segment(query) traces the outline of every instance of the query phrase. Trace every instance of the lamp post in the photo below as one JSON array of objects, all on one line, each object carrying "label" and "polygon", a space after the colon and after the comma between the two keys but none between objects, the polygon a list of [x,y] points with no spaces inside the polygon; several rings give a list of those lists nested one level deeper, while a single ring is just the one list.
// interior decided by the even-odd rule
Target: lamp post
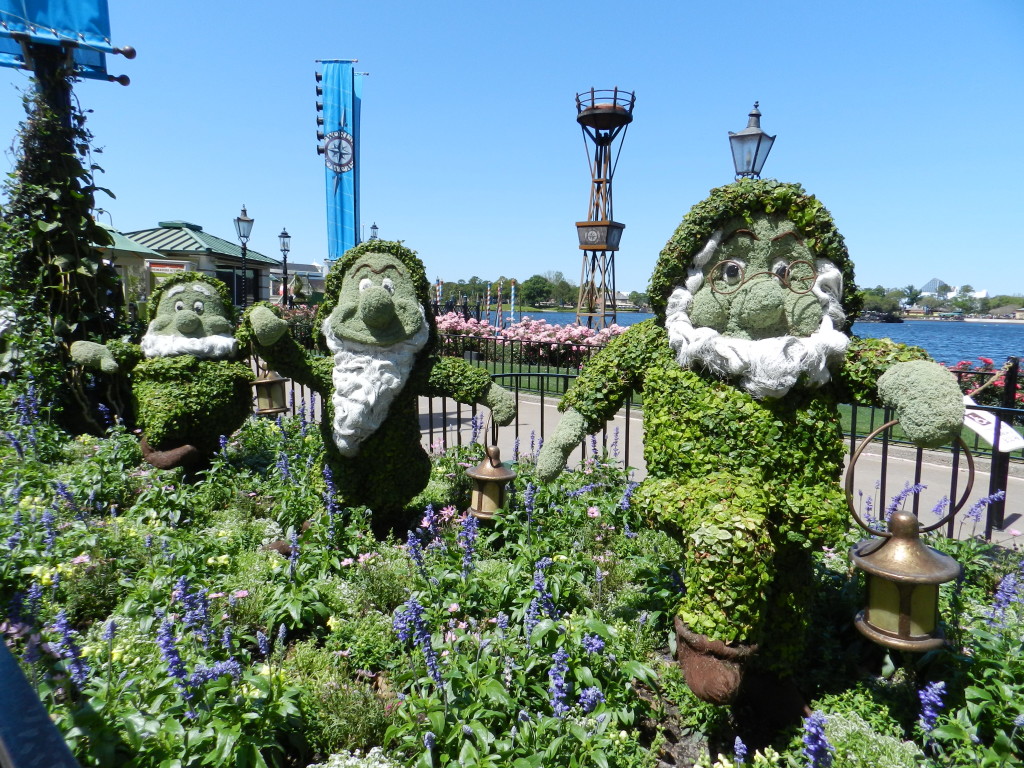
[{"label": "lamp post", "polygon": [[283,229],[279,236],[280,248],[283,258],[283,265],[282,274],[283,278],[282,287],[282,306],[286,308],[290,307],[289,297],[288,274],[288,265],[287,260],[290,249],[290,242],[291,238],[286,229]]},{"label": "lamp post", "polygon": [[242,290],[241,305],[243,309],[247,306],[248,295],[247,288],[247,244],[254,221],[255,220],[248,216],[244,204],[240,214],[234,221],[237,235],[241,243],[242,273]]},{"label": "lamp post", "polygon": [[370,240],[378,240],[378,227],[374,222],[371,226],[371,231]]},{"label": "lamp post", "polygon": [[748,116],[748,124],[745,129],[737,133],[729,131],[729,138],[733,156],[736,177],[760,178],[761,171],[776,137],[767,135],[760,127],[761,114],[756,101],[752,110]]}]

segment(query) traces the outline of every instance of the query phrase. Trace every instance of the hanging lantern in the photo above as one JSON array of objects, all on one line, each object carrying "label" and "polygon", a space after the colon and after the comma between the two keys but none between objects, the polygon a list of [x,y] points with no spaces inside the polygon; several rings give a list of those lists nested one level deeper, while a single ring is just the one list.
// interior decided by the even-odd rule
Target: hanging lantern
[{"label": "hanging lantern", "polygon": [[890,420],[865,438],[851,459],[846,478],[846,492],[848,507],[856,522],[872,536],[857,543],[850,551],[851,559],[867,576],[867,605],[855,616],[855,625],[860,632],[875,643],[897,650],[922,652],[941,647],[946,642],[939,623],[939,585],[959,578],[963,568],[955,559],[923,544],[920,539],[921,534],[937,528],[951,520],[967,501],[974,479],[973,457],[963,440],[958,439],[968,461],[970,478],[963,496],[946,517],[927,527],[922,527],[917,517],[909,511],[897,510],[890,516],[886,532],[875,530],[862,520],[855,507],[853,486],[854,468],[861,453],[874,437],[898,422]]},{"label": "hanging lantern", "polygon": [[504,508],[505,498],[505,485],[515,479],[517,475],[501,463],[498,445],[490,445],[485,450],[485,457],[478,466],[466,470],[466,475],[473,479],[475,486],[472,492],[470,508],[468,512],[479,519],[486,520],[492,519],[498,509]]},{"label": "hanging lantern", "polygon": [[283,413],[288,410],[286,384],[289,380],[272,371],[266,371],[261,377],[255,380],[254,385],[256,396],[256,414],[262,416],[269,416]]}]

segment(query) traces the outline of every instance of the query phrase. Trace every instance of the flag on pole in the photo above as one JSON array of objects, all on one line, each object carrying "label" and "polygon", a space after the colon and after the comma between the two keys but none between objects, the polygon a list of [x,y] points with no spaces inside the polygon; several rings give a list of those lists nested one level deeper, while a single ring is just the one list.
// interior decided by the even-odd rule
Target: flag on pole
[{"label": "flag on pole", "polygon": [[332,261],[340,259],[344,253],[359,242],[359,208],[358,204],[359,154],[360,139],[359,128],[362,77],[353,70],[354,60],[324,60],[322,64],[323,151],[325,166],[328,236],[328,255]]}]

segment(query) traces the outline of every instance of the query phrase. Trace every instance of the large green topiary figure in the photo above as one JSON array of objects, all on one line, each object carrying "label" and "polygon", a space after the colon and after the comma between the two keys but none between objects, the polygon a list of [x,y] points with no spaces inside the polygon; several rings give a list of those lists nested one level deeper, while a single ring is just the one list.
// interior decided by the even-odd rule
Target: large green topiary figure
[{"label": "large green topiary figure", "polygon": [[647,478],[634,496],[650,523],[671,531],[685,547],[684,588],[676,616],[681,661],[690,686],[700,698],[720,704],[734,700],[749,662],[787,674],[802,657],[811,574],[811,548],[837,542],[847,526],[847,512],[839,484],[844,454],[837,404],[846,401],[893,406],[907,434],[920,446],[938,445],[957,434],[963,417],[962,397],[952,376],[918,349],[883,340],[852,340],[844,333],[858,307],[852,268],[843,240],[820,202],[796,185],[767,180],[743,180],[715,190],[689,212],[661,254],[651,280],[650,295],[657,317],[621,334],[589,362],[560,405],[565,415],[539,457],[538,472],[544,480],[555,477],[578,442],[611,418],[631,392],[642,390]]},{"label": "large green topiary figure", "polygon": [[242,330],[272,368],[317,391],[323,398],[323,417],[321,421],[329,464],[340,497],[346,505],[365,505],[373,510],[373,526],[379,536],[391,531],[403,532],[415,513],[404,509],[410,500],[428,484],[431,463],[421,445],[417,398],[421,396],[448,396],[460,402],[488,405],[497,424],[508,424],[515,416],[514,396],[493,382],[487,372],[460,359],[436,355],[436,327],[428,318],[429,286],[423,266],[415,253],[397,242],[370,240],[350,250],[332,268],[325,282],[325,300],[318,311],[314,332],[334,357],[321,357],[305,353],[286,333],[287,325],[269,304],[251,307]]},{"label": "large green topiary figure", "polygon": [[142,446],[145,459],[162,469],[195,465],[207,459],[218,447],[220,437],[234,433],[251,413],[253,372],[247,364],[238,361],[239,345],[233,334],[235,315],[226,286],[217,279],[193,272],[170,278],[155,290],[149,301],[156,311],[140,346],[116,341],[103,345],[91,342],[76,342],[71,349],[73,360],[83,366],[108,373],[130,373],[136,418],[143,435]]}]

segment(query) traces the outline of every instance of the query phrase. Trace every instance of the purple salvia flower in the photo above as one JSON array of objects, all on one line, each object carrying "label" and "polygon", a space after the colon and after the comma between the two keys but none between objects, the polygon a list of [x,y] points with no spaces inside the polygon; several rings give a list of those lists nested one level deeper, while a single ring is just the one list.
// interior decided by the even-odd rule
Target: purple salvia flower
[{"label": "purple salvia flower", "polygon": [[926,486],[920,483],[912,485],[908,483],[902,490],[893,497],[885,511],[885,519],[888,521],[892,514],[900,508],[908,497],[919,493],[925,490]]},{"label": "purple salvia flower", "polygon": [[46,545],[46,553],[50,552],[54,545],[57,535],[55,524],[55,516],[53,510],[48,507],[42,512],[41,520],[44,530],[44,541]]},{"label": "purple salvia flower", "polygon": [[948,496],[943,496],[936,504],[933,508],[932,513],[940,517],[944,516],[949,505],[949,500]]},{"label": "purple salvia flower", "polygon": [[431,677],[438,686],[442,686],[442,679],[436,653],[432,646],[431,635],[423,617],[424,609],[414,597],[408,600],[404,608],[397,612],[394,621],[394,626],[400,640],[405,643],[411,638],[416,646],[423,652],[428,672]]},{"label": "purple salvia flower", "polygon": [[27,591],[26,599],[28,614],[27,621],[34,622],[41,605],[43,594],[43,589],[41,584],[37,583],[33,583]]},{"label": "purple salvia flower", "polygon": [[471,419],[471,439],[470,443],[473,444],[477,443],[482,429],[482,417],[479,415],[474,415]]},{"label": "purple salvia flower", "polygon": [[219,436],[219,450],[222,456],[226,457],[227,454],[228,440],[227,436],[223,434]]},{"label": "purple salvia flower", "polygon": [[333,475],[329,465],[325,462],[323,470],[323,476],[325,483],[325,489],[324,500],[329,522],[328,531],[328,537],[330,541],[334,540],[336,530],[335,526],[336,522],[336,517],[339,511],[336,487],[333,480]]},{"label": "purple salvia flower", "polygon": [[186,684],[190,689],[196,688],[206,683],[211,682],[225,675],[230,675],[236,682],[241,678],[242,670],[240,663],[232,658],[228,660],[216,662],[212,667],[199,666],[195,670],[189,677]]},{"label": "purple salvia flower", "polygon": [[981,516],[982,510],[994,502],[1000,501],[1005,498],[1005,490],[999,490],[992,494],[978,500],[970,509],[966,514],[965,518],[978,522]]},{"label": "purple salvia flower", "polygon": [[524,494],[524,508],[526,512],[528,521],[532,521],[532,516],[535,506],[536,487],[532,482],[528,482]]},{"label": "purple salvia flower", "polygon": [[942,698],[945,693],[945,682],[937,681],[929,684],[919,691],[919,697],[921,708],[919,723],[924,733],[930,733],[934,728],[943,706]]},{"label": "purple salvia flower", "polygon": [[410,530],[407,537],[407,550],[419,573],[424,580],[429,579],[426,569],[424,554],[418,537]]},{"label": "purple salvia flower", "polygon": [[804,733],[802,739],[804,746],[801,753],[807,758],[807,768],[831,768],[833,757],[833,748],[826,738],[824,730],[826,719],[823,713],[819,711],[815,711],[804,720]]},{"label": "purple salvia flower", "polygon": [[290,479],[291,474],[289,466],[288,454],[283,450],[279,452],[279,456],[276,465],[282,480],[286,481]]},{"label": "purple salvia flower", "polygon": [[535,449],[536,437],[536,432],[533,430],[531,430],[530,437],[530,456],[535,457],[538,449]]},{"label": "purple salvia flower", "polygon": [[512,462],[518,462],[519,458],[520,444],[520,438],[516,435],[514,442],[512,458]]},{"label": "purple salvia flower", "polygon": [[230,651],[232,649],[233,631],[230,625],[229,625],[224,628],[222,635],[221,644],[223,648]]},{"label": "purple salvia flower", "polygon": [[736,763],[741,765],[745,764],[748,751],[746,745],[739,736],[736,736],[734,743],[734,754]]},{"label": "purple salvia flower", "polygon": [[551,698],[552,709],[555,717],[561,719],[570,709],[565,703],[568,687],[564,676],[569,672],[568,663],[568,652],[563,648],[559,648],[552,657],[553,663],[549,673],[549,687],[548,691]]},{"label": "purple salvia flower", "polygon": [[259,653],[264,658],[269,657],[270,651],[270,643],[268,637],[261,631],[257,631],[256,636]]},{"label": "purple salvia flower", "polygon": [[7,545],[9,549],[14,549],[20,541],[23,535],[21,530],[22,522],[22,515],[20,510],[16,509],[11,518],[11,526],[14,532],[7,538]]},{"label": "purple salvia flower", "polygon": [[596,434],[590,436],[592,457],[596,460],[599,456],[598,451],[598,447]]},{"label": "purple salvia flower", "polygon": [[23,460],[25,456],[23,446],[17,436],[9,431],[5,431],[5,437],[16,452],[19,458]]},{"label": "purple salvia flower", "polygon": [[605,649],[605,641],[597,634],[590,635],[584,634],[582,638],[581,645],[586,652],[592,654],[599,654]]},{"label": "purple salvia flower", "polygon": [[84,686],[88,679],[90,668],[81,656],[81,652],[75,640],[75,632],[71,628],[66,612],[62,609],[58,614],[53,629],[59,633],[58,645],[61,656],[65,659],[70,676],[74,683],[80,688]]},{"label": "purple salvia flower", "polygon": [[166,665],[169,676],[175,680],[175,685],[179,690],[186,701],[192,698],[187,686],[187,671],[177,646],[177,642],[174,634],[172,622],[165,618],[161,623],[157,633],[157,644]]},{"label": "purple salvia flower", "polygon": [[280,623],[277,635],[277,646],[279,650],[283,650],[286,641],[287,635],[287,629],[284,623]]},{"label": "purple salvia flower", "polygon": [[423,741],[424,746],[428,751],[433,750],[436,742],[436,738],[434,733],[430,731],[424,732]]},{"label": "purple salvia flower", "polygon": [[988,621],[989,625],[1002,625],[1002,620],[1007,609],[1015,602],[1020,601],[1020,586],[1018,574],[1010,572],[1001,579],[995,594]]},{"label": "purple salvia flower", "polygon": [[101,422],[104,428],[109,428],[112,424],[110,409],[105,404],[101,403],[97,406],[101,419]]},{"label": "purple salvia flower", "polygon": [[293,531],[290,536],[289,569],[289,579],[294,582],[296,570],[300,555],[300,546],[297,533]]},{"label": "purple salvia flower", "polygon": [[578,701],[584,713],[590,713],[596,708],[598,704],[605,702],[605,696],[597,686],[585,687],[580,694]]},{"label": "purple salvia flower", "polygon": [[473,515],[466,513],[461,529],[458,535],[458,539],[463,552],[462,575],[465,580],[473,568],[473,560],[474,548],[478,531],[478,519]]},{"label": "purple salvia flower", "polygon": [[619,455],[619,443],[620,429],[617,425],[613,431],[613,438],[611,447],[612,455],[613,459],[618,459]]},{"label": "purple salvia flower", "polygon": [[109,642],[113,641],[117,630],[117,625],[114,619],[110,619],[106,624],[102,636],[103,639]]},{"label": "purple salvia flower", "polygon": [[631,500],[634,493],[639,484],[638,482],[628,481],[622,497],[618,505],[621,510],[625,511],[629,511],[631,507]]}]

